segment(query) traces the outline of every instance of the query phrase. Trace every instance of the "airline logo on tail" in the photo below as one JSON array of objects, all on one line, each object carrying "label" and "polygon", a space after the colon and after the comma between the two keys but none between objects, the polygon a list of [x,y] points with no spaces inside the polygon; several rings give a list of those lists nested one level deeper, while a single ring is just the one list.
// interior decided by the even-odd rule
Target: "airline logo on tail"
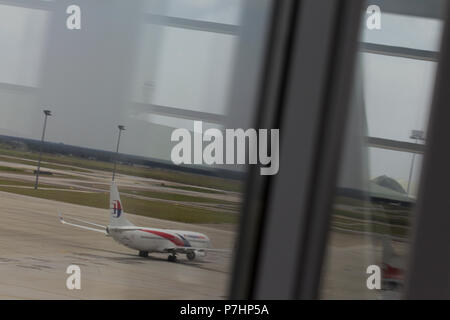
[{"label": "airline logo on tail", "polygon": [[112,207],[113,212],[112,214],[114,218],[119,218],[122,212],[122,208],[121,204],[119,200],[114,200],[113,203],[113,209]]}]

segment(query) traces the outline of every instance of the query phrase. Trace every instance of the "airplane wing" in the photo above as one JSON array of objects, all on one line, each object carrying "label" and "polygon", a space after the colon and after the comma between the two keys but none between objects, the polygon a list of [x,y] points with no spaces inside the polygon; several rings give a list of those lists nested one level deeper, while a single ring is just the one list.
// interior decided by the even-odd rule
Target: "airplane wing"
[{"label": "airplane wing", "polygon": [[69,218],[72,220],[84,223],[90,225],[96,226],[102,228],[104,228],[106,230],[107,227],[103,225],[98,224],[90,222],[75,218]]},{"label": "airplane wing", "polygon": [[96,226],[103,227],[104,229],[91,228],[91,227],[80,225],[72,223],[65,221],[61,214],[59,212],[59,219],[62,224],[64,224],[87,230],[94,231],[108,235],[107,231],[105,226],[99,225],[94,223],[88,222],[81,220],[73,218],[73,220]]}]

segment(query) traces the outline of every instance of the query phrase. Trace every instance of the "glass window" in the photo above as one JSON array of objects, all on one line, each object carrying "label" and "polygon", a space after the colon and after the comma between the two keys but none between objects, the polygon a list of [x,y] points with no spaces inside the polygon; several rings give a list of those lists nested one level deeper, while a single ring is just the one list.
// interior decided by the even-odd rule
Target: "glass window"
[{"label": "glass window", "polygon": [[44,49],[47,33],[47,29],[50,13],[45,11],[5,5],[0,5],[0,41],[2,44],[2,49],[0,53],[0,83],[5,83],[26,86],[38,86],[42,59],[44,53]]},{"label": "glass window", "polygon": [[[361,52],[358,57],[351,107],[333,211],[325,264],[321,284],[321,299],[396,299],[400,297],[403,289],[411,232],[412,215],[416,200],[429,114],[435,81],[437,62],[430,58],[423,60],[418,50],[439,51],[442,34],[442,21],[425,17],[402,15],[401,1],[392,1],[392,7],[398,7],[395,14],[381,10],[381,30],[367,30],[366,25],[367,14],[363,19]],[[379,52],[367,52],[367,42],[382,45]],[[391,47],[399,47],[409,51],[408,58],[402,56]],[[376,270],[380,271],[379,284]]]},{"label": "glass window", "polygon": [[[195,30],[188,30],[180,28],[146,25],[142,34],[142,44],[136,77],[138,82],[135,86],[135,101],[165,106],[170,106],[195,111],[202,111],[210,113],[227,114],[228,96],[233,69],[236,58],[236,47],[238,38],[235,36]],[[155,49],[152,39],[158,39],[159,46]],[[153,52],[155,61],[149,62],[148,58]]]},{"label": "glass window", "polygon": [[146,9],[148,13],[170,16],[180,18],[196,20],[234,25],[239,25],[241,21],[241,16],[246,0],[168,0],[164,1],[156,0],[146,0]]},{"label": "glass window", "polygon": [[0,41],[2,45],[0,52],[0,108],[2,112],[0,119],[0,134],[11,136],[21,136],[31,138],[40,125],[35,124],[27,114],[39,115],[33,111],[38,101],[36,88],[41,85],[44,54],[49,22],[52,15],[48,11],[9,5],[0,5]]},{"label": "glass window", "polygon": [[[387,12],[382,12],[382,28],[376,31],[365,28],[362,31],[362,40],[365,42],[392,46],[409,48],[422,50],[439,51],[441,39],[443,24],[441,20],[425,17],[394,14]],[[379,8],[383,11],[383,7]]]},{"label": "glass window", "polygon": [[[364,92],[367,117],[368,133],[370,137],[375,137],[407,142],[411,142],[411,130],[414,128],[425,132],[428,121],[429,106],[432,96],[436,66],[436,62],[424,61],[386,56],[376,54],[362,53],[361,58],[363,66],[363,74]],[[396,70],[395,74],[392,70]]]},{"label": "glass window", "polygon": [[[0,5],[0,147],[0,197],[2,224],[0,235],[8,245],[0,248],[3,276],[0,282],[0,296],[36,299],[53,298],[116,299],[221,299],[227,296],[238,221],[241,214],[242,191],[244,172],[236,166],[216,167],[203,164],[178,166],[172,161],[171,152],[177,143],[170,138],[175,129],[186,129],[192,136],[200,131],[193,126],[196,120],[203,122],[203,129],[234,127],[229,115],[246,123],[253,119],[257,107],[252,93],[258,88],[266,31],[269,21],[270,1],[261,0],[248,11],[243,0],[156,0],[152,1],[84,1],[81,7],[81,30],[69,30],[66,26],[67,13],[32,9],[36,2],[21,1],[20,7]],[[64,274],[70,265],[80,266],[82,290],[67,290]],[[169,23],[173,17],[203,21],[201,30]],[[231,30],[243,30],[242,34],[219,32],[216,24],[230,24]],[[150,23],[148,18],[152,13],[170,18]],[[245,75],[238,69],[246,66]],[[249,56],[252,64],[245,63]]]}]

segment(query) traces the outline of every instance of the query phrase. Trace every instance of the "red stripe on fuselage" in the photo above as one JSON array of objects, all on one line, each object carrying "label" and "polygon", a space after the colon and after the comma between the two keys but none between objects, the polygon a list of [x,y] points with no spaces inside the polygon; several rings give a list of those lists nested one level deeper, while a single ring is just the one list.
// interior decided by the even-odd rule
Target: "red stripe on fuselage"
[{"label": "red stripe on fuselage", "polygon": [[141,231],[154,234],[164,238],[170,241],[176,245],[179,246],[184,247],[184,241],[175,236],[167,233],[153,230],[148,230],[140,229],[140,231]]}]

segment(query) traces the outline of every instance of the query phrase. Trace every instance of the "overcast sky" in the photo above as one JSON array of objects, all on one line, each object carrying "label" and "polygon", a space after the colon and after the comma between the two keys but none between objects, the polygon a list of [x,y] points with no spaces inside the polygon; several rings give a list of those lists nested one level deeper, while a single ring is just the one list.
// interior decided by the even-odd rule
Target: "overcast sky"
[{"label": "overcast sky", "polygon": [[[402,141],[413,142],[410,138],[411,130],[422,130],[426,132],[437,63],[369,54],[363,54],[364,92],[366,106],[369,135],[372,136]],[[437,20],[388,14],[382,14],[382,29],[371,31],[365,28],[362,36],[364,41],[389,45],[406,47],[424,50],[438,51],[440,46],[440,39],[442,32],[442,23]],[[369,153],[370,169],[371,178],[385,174],[398,180],[406,187],[409,176],[412,154],[379,149],[370,149]],[[412,186],[416,189],[421,165],[422,156],[417,156],[416,161]]]},{"label": "overcast sky", "polygon": [[[82,9],[82,31],[74,39],[74,33],[55,32],[53,28],[67,16],[64,12],[54,13],[0,5],[0,82],[31,87],[44,87],[55,114],[49,122],[47,138],[52,141],[109,150],[114,150],[116,136],[115,125],[121,123],[131,126],[124,136],[121,147],[122,152],[167,159],[171,148],[167,141],[172,130],[166,126],[192,126],[191,122],[150,115],[130,109],[129,101],[151,103],[226,115],[237,42],[237,37],[196,31],[140,25],[135,43],[117,29],[108,34],[108,28],[98,31],[106,18],[94,20],[86,10],[87,3]],[[434,63],[367,54],[363,54],[363,80],[369,135],[408,142],[411,130],[426,130],[426,126],[436,67]],[[364,41],[438,51],[442,25],[438,21],[384,14],[382,18],[382,30],[371,31],[364,29],[362,36]],[[240,24],[242,0],[147,0],[144,10],[159,14],[231,24]],[[0,133],[35,138],[39,138],[42,126],[41,105],[45,99],[11,90],[0,92]],[[375,149],[370,151],[370,173],[372,177],[387,174],[405,183],[408,178],[411,155],[403,153]],[[125,17],[118,14],[125,10],[116,10],[112,19],[119,25]],[[95,50],[76,46],[66,49],[71,43],[96,46]],[[121,47],[121,36],[131,46],[136,48],[128,50]],[[106,93],[111,95],[110,100],[103,99]],[[49,47],[53,55],[45,56]],[[60,55],[69,55],[65,61]],[[100,59],[95,53],[104,54]],[[55,87],[62,95],[55,94]],[[49,33],[56,38],[49,39]],[[133,28],[125,23],[125,28]],[[94,91],[98,87],[98,96]]]}]

